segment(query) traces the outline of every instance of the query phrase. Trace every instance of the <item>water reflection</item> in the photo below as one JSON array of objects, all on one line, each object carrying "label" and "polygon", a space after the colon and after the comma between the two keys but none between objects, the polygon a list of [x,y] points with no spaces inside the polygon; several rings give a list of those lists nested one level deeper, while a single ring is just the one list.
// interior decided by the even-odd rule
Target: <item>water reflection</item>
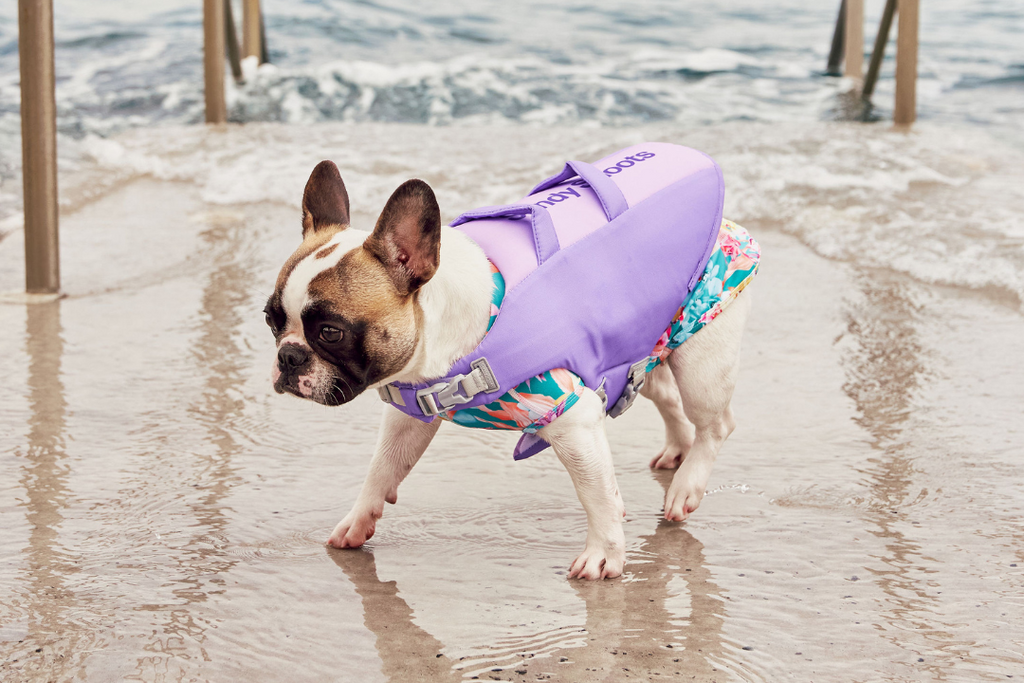
[{"label": "water reflection", "polygon": [[[502,678],[513,672],[519,677],[555,675],[566,680],[619,680],[625,668],[643,675],[672,677],[684,675],[702,680],[722,675],[721,669],[738,666],[730,661],[724,647],[723,627],[726,615],[724,597],[706,565],[702,544],[681,525],[661,520],[654,533],[641,538],[641,546],[631,553],[627,565],[628,578],[620,581],[591,582],[573,581],[571,585],[586,605],[585,646],[545,651],[545,658],[525,649],[517,651],[515,665],[508,665],[508,653],[490,665],[485,655],[461,673],[452,666],[464,666],[442,654],[442,643],[414,623],[412,608],[399,596],[395,582],[379,581],[373,556],[369,550],[351,551],[327,550],[329,556],[344,572],[362,600],[365,626],[376,636],[376,645],[386,679],[390,682],[463,680],[477,670],[481,679]],[[689,595],[688,614],[681,615],[669,608],[669,601],[680,591]],[[667,487],[672,472],[660,477]]]},{"label": "water reflection", "polygon": [[410,681],[460,681],[463,677],[453,670],[453,662],[442,653],[443,644],[414,623],[412,609],[398,594],[396,581],[382,582],[378,578],[373,554],[367,550],[347,550],[327,549],[328,555],[344,572],[355,588],[362,601],[365,625],[376,637],[376,647],[382,663],[382,669],[387,681],[396,683]]},{"label": "water reflection", "polygon": [[[155,626],[152,640],[141,648],[149,654],[140,658],[129,680],[186,679],[194,674],[194,661],[206,657],[201,647],[207,630],[214,625],[196,606],[225,591],[223,575],[237,563],[227,552],[229,520],[225,500],[238,478],[233,460],[244,448],[236,439],[245,404],[242,389],[250,359],[239,329],[251,313],[249,286],[255,276],[256,266],[246,245],[253,238],[239,216],[215,214],[203,217],[211,226],[201,234],[203,250],[213,254],[217,266],[207,277],[201,297],[196,339],[191,348],[196,376],[202,380],[203,393],[188,409],[189,416],[207,433],[203,441],[213,447],[193,453],[188,477],[198,494],[190,500],[190,512],[196,522],[187,528],[185,539],[177,543],[173,554],[181,572],[174,582],[172,604],[142,606],[159,614],[163,623]],[[144,476],[148,485],[162,480],[160,474]]]},{"label": "water reflection", "polygon": [[[626,569],[630,577],[617,584],[576,582],[574,586],[587,605],[588,647],[564,652],[570,659],[565,668],[583,681],[589,671],[622,672],[623,666],[648,676],[713,678],[727,664],[723,640],[723,627],[726,615],[722,589],[713,581],[711,571],[705,566],[704,545],[679,524],[660,520],[654,533],[641,538],[641,547],[630,554]],[[683,619],[667,605],[677,588],[678,579],[689,596],[689,613]],[[657,472],[666,488],[673,472]]]},{"label": "water reflection", "polygon": [[[951,647],[952,633],[935,627],[935,608],[937,601],[925,579],[927,564],[936,562],[922,554],[921,544],[906,535],[905,508],[927,492],[914,486],[914,455],[910,436],[905,434],[906,424],[912,413],[915,396],[928,374],[924,352],[917,330],[918,309],[906,284],[894,276],[874,273],[860,282],[863,299],[848,303],[846,336],[853,342],[843,359],[848,378],[843,390],[855,401],[859,415],[856,421],[873,437],[878,456],[870,459],[871,466],[865,470],[872,500],[865,517],[875,527],[869,531],[883,541],[887,553],[880,559],[884,569],[870,569],[887,598],[887,610],[879,624],[894,644],[912,650],[915,657],[927,649],[930,654],[922,668],[928,668],[937,678],[941,676],[944,662],[931,650]],[[923,636],[927,642],[924,646],[907,643],[911,633]],[[956,657],[959,653],[949,652],[947,657]]]},{"label": "water reflection", "polygon": [[26,556],[24,607],[27,619],[27,634],[20,648],[16,649],[11,658],[21,660],[20,671],[25,674],[43,672],[58,679],[71,676],[84,656],[86,633],[75,628],[71,616],[82,604],[71,588],[69,579],[77,572],[76,558],[65,549],[60,537],[65,508],[70,494],[68,483],[70,471],[65,448],[67,403],[61,372],[64,344],[60,301],[27,305],[26,310],[26,349],[28,356],[29,417],[27,447],[23,454],[25,461],[20,482],[25,491],[26,519],[29,525],[28,541],[23,551]]}]

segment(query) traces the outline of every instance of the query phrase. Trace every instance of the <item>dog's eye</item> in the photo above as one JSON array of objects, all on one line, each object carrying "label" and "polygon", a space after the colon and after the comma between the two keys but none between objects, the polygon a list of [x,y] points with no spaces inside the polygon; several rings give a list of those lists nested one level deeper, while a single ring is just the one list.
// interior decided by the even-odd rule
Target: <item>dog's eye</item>
[{"label": "dog's eye", "polygon": [[340,341],[342,334],[341,330],[329,326],[325,326],[321,328],[319,335],[320,340],[327,343],[334,343]]},{"label": "dog's eye", "polygon": [[267,325],[273,329],[274,328],[274,324],[271,316],[269,312],[265,312],[265,321]]}]

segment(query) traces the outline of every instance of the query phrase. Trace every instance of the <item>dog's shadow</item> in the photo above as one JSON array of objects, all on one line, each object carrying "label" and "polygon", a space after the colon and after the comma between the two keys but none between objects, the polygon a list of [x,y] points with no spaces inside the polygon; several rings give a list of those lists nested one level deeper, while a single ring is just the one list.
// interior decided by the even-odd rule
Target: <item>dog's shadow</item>
[{"label": "dog's shadow", "polygon": [[[641,545],[628,554],[625,579],[599,582],[573,581],[573,586],[586,605],[586,646],[545,653],[550,657],[522,659],[515,669],[535,669],[534,673],[554,671],[573,680],[600,680],[599,672],[621,672],[623,667],[650,675],[673,676],[684,673],[699,677],[713,677],[724,656],[722,629],[725,617],[725,599],[705,564],[703,545],[680,524],[661,520],[653,534],[641,538]],[[458,681],[464,678],[451,659],[442,653],[443,643],[414,623],[412,608],[399,596],[395,581],[384,582],[378,579],[374,556],[369,550],[327,550],[330,557],[345,573],[363,602],[365,626],[374,634],[383,672],[389,681]],[[666,488],[673,472],[658,471],[653,474]],[[685,603],[688,594],[688,609],[674,607]]]},{"label": "dog's shadow", "polygon": [[399,596],[395,581],[382,581],[378,578],[374,555],[367,549],[343,550],[327,548],[328,555],[344,572],[362,600],[365,626],[376,636],[376,647],[382,662],[382,671],[388,681],[459,681],[463,677],[453,669],[451,660],[442,653],[443,644],[414,623],[412,610],[403,598]]},{"label": "dog's shadow", "polygon": [[[681,524],[660,519],[653,534],[641,537],[639,546],[628,553],[624,580],[612,582],[575,582],[574,586],[586,603],[588,647],[565,652],[581,675],[595,671],[622,671],[623,666],[642,674],[672,677],[683,673],[700,679],[714,677],[724,657],[723,626],[726,614],[723,592],[714,581],[711,571],[705,566],[704,545]],[[656,470],[652,474],[666,491],[671,481],[674,470]]]}]

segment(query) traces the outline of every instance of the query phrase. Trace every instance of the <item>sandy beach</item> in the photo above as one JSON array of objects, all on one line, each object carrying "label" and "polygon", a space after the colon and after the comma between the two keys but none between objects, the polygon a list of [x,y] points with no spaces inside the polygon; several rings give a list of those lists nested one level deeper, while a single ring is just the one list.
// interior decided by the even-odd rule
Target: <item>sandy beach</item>
[{"label": "sandy beach", "polygon": [[[597,142],[593,132],[568,129],[542,140],[514,131],[432,131],[411,159],[387,152],[417,135],[415,127],[285,129],[255,126],[223,133],[182,130],[171,152],[158,139],[119,138],[135,157],[110,157],[66,182],[85,197],[62,215],[65,300],[47,304],[0,303],[0,411],[0,677],[5,681],[436,681],[440,680],[997,681],[1024,676],[1024,432],[1024,368],[1018,359],[1024,327],[1014,286],[925,281],[900,260],[880,261],[901,243],[869,243],[878,218],[845,210],[855,183],[807,184],[793,170],[825,152],[797,149],[770,173],[742,160],[765,131],[726,127],[686,138],[670,130],[621,131]],[[660,521],[665,475],[646,466],[661,445],[661,424],[653,405],[643,401],[608,427],[626,511],[627,565],[623,579],[589,584],[566,579],[566,569],[584,543],[585,519],[568,477],[550,451],[518,464],[510,456],[516,435],[445,426],[388,510],[362,551],[327,550],[322,543],[358,493],[384,405],[373,395],[334,410],[274,394],[268,380],[274,347],[260,312],[280,264],[298,241],[297,195],[311,162],[370,130],[380,159],[368,165],[366,146],[355,150],[362,176],[339,160],[352,190],[356,222],[368,225],[396,176],[423,175],[437,188],[445,215],[504,199],[564,154],[588,158],[640,134],[686,142],[715,153],[727,173],[727,214],[750,229],[764,249],[734,406],[739,425],[719,456],[706,499],[688,522]],[[905,178],[891,167],[875,191],[893,215],[903,206],[923,217],[983,204],[991,189],[982,178],[999,160],[950,155],[937,167],[956,183]],[[887,131],[842,124],[808,139],[845,141],[864,168],[877,168]],[[219,136],[247,136],[255,155],[289,148],[288,169],[249,166],[219,151]],[[851,257],[859,242],[829,253],[822,233],[799,221],[830,215],[879,257]],[[21,235],[13,229],[0,242],[0,290],[20,287]],[[490,154],[508,157],[508,171],[489,185],[470,183]],[[891,144],[929,147],[925,136]]]}]

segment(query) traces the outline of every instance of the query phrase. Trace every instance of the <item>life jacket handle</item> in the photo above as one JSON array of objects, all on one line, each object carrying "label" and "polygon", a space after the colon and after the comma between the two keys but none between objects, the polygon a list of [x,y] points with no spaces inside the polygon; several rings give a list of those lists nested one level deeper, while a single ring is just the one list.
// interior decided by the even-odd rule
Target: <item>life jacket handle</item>
[{"label": "life jacket handle", "polygon": [[[496,218],[521,219],[529,215],[531,220],[531,228],[533,233],[538,266],[544,263],[560,249],[560,244],[550,216],[545,208],[535,204],[519,203],[507,205],[485,207],[461,214],[450,225],[455,227],[473,220]],[[578,175],[594,192],[600,203],[608,220],[612,221],[628,209],[628,204],[621,190],[605,173],[588,163],[576,160],[567,161],[560,173],[543,181],[531,190],[530,196],[560,184]]]},{"label": "life jacket handle", "polygon": [[585,181],[593,190],[600,202],[609,222],[613,220],[629,208],[626,200],[621,190],[605,173],[589,163],[576,160],[567,161],[560,173],[541,182],[531,190],[530,195],[538,193],[560,184],[574,177],[578,176]]},{"label": "life jacket handle", "polygon": [[557,252],[561,247],[549,213],[544,207],[531,204],[520,203],[500,206],[490,206],[463,213],[450,224],[452,228],[477,219],[496,218],[521,219],[529,215],[533,234],[538,266],[542,264]]}]

